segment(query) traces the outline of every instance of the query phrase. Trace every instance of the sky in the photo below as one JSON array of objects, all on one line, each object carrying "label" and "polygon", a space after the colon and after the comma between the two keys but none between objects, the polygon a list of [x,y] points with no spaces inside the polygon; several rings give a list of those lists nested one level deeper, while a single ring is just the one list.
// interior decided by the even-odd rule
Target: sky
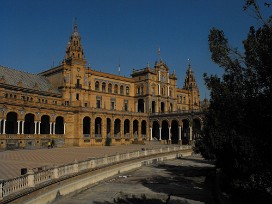
[{"label": "sky", "polygon": [[244,0],[72,0],[0,0],[0,37],[1,41],[0,52],[0,65],[35,74],[57,65],[64,59],[66,46],[73,31],[74,18],[76,20],[87,63],[95,70],[114,74],[118,74],[118,64],[120,63],[121,75],[129,77],[133,69],[142,69],[149,63],[152,68],[158,57],[157,51],[160,47],[160,56],[170,69],[170,73],[175,72],[178,78],[178,87],[183,87],[189,58],[200,92],[201,99],[209,98],[209,93],[203,81],[203,73],[222,75],[222,69],[212,62],[208,46],[208,37],[210,29],[214,27],[223,30],[232,46],[242,49],[242,40],[246,38],[250,25],[259,25],[249,12],[243,11]]}]

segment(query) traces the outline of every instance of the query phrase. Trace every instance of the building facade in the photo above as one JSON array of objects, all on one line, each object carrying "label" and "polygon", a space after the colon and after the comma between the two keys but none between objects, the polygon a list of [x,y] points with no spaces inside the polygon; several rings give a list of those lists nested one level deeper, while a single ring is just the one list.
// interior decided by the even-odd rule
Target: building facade
[{"label": "building facade", "polygon": [[177,77],[174,73],[170,73],[170,69],[162,59],[156,61],[153,69],[149,66],[139,70],[133,70],[131,77],[125,77],[93,70],[86,62],[77,25],[75,23],[73,32],[67,45],[65,58],[60,65],[38,74],[32,74],[0,66],[0,148],[46,146],[47,142],[53,139],[58,146],[82,146],[105,145],[106,139],[111,138],[112,145],[136,143],[146,140],[158,140],[165,143],[187,143],[194,139],[201,127],[202,121],[200,111],[200,101],[199,92],[191,66],[188,65],[183,88],[177,88]]}]

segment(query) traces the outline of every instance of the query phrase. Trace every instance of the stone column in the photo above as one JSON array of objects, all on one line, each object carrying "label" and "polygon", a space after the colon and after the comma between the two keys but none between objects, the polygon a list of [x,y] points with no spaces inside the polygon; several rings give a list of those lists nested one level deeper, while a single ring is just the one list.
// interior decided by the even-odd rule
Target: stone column
[{"label": "stone column", "polygon": [[3,180],[0,179],[0,201],[3,200]]},{"label": "stone column", "polygon": [[63,132],[65,135],[66,131],[66,123],[64,123],[64,132]]},{"label": "stone column", "polygon": [[168,130],[169,128],[169,141],[171,141],[171,126],[169,126]]},{"label": "stone column", "polygon": [[124,134],[124,123],[123,118],[120,123],[120,132],[121,140],[121,144],[124,143],[125,140],[124,137],[125,139]]},{"label": "stone column", "polygon": [[110,130],[110,134],[111,138],[114,138],[114,118],[112,118],[111,121],[111,126],[110,124],[111,129]]},{"label": "stone column", "polygon": [[190,123],[189,130],[189,138],[191,142],[192,139],[192,125]]},{"label": "stone column", "polygon": [[144,110],[143,110],[145,114],[146,110],[146,107],[145,102],[143,102]]},{"label": "stone column", "polygon": [[41,124],[40,120],[38,123],[38,134],[40,134]]},{"label": "stone column", "polygon": [[35,127],[34,134],[37,134],[37,121],[34,122],[35,126],[34,124]]},{"label": "stone column", "polygon": [[163,128],[159,127],[159,140],[161,140],[161,129]]},{"label": "stone column", "polygon": [[6,134],[5,130],[6,126],[6,120],[4,120],[3,127],[3,133],[1,134]]},{"label": "stone column", "polygon": [[50,122],[50,133],[48,134],[52,134],[52,122]]},{"label": "stone column", "polygon": [[107,123],[106,125],[107,121],[106,120],[108,119],[104,118],[103,118],[101,122],[102,122],[101,127],[101,133],[102,141],[102,145],[105,145],[105,140],[107,136]]},{"label": "stone column", "polygon": [[142,136],[141,131],[142,133],[141,129],[142,129],[141,125],[141,121],[139,121],[138,130],[138,140],[141,141],[142,140]]},{"label": "stone column", "polygon": [[160,82],[158,85],[158,95],[162,94],[160,92]]},{"label": "stone column", "polygon": [[21,134],[24,134],[24,122],[26,121],[22,121],[22,130]]},{"label": "stone column", "polygon": [[129,132],[130,136],[130,140],[134,141],[132,140],[134,140],[133,127],[133,119],[131,119],[130,122]]},{"label": "stone column", "polygon": [[152,137],[152,128],[150,128],[150,140],[151,142],[153,138]]},{"label": "stone column", "polygon": [[2,134],[1,129],[1,125],[2,119],[0,119],[0,134]]},{"label": "stone column", "polygon": [[181,141],[181,126],[178,127],[179,131],[179,141]]},{"label": "stone column", "polygon": [[56,123],[54,121],[53,126],[53,134],[55,134],[55,127]]},{"label": "stone column", "polygon": [[17,134],[20,134],[20,122],[22,121],[17,121],[18,125],[17,126]]}]

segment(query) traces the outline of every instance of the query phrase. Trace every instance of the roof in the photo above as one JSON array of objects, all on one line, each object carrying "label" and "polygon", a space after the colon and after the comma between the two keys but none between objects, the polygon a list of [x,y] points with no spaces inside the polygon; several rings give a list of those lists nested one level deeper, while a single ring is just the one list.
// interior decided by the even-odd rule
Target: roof
[{"label": "roof", "polygon": [[46,77],[35,74],[31,74],[26,72],[21,71],[6,67],[4,67],[0,65],[0,80],[4,80],[4,84],[10,85],[13,86],[21,87],[29,89],[37,90],[45,92],[49,92],[57,94],[61,94],[59,90],[52,85]]}]

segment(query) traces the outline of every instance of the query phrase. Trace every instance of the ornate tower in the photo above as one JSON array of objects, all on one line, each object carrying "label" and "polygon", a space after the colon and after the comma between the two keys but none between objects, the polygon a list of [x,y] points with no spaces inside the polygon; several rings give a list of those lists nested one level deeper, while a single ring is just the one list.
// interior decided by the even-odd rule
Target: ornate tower
[{"label": "ornate tower", "polygon": [[189,108],[190,110],[197,109],[199,109],[200,105],[200,101],[199,90],[197,86],[197,85],[192,68],[191,67],[190,61],[189,60],[188,68],[186,72],[186,76],[183,88],[187,90],[188,92],[188,99],[187,104],[188,102]]},{"label": "ornate tower", "polygon": [[70,65],[74,64],[86,65],[86,60],[85,60],[83,48],[81,44],[81,38],[78,32],[78,27],[76,23],[75,22],[72,35],[70,36],[70,40],[67,45],[66,50],[65,62]]}]

